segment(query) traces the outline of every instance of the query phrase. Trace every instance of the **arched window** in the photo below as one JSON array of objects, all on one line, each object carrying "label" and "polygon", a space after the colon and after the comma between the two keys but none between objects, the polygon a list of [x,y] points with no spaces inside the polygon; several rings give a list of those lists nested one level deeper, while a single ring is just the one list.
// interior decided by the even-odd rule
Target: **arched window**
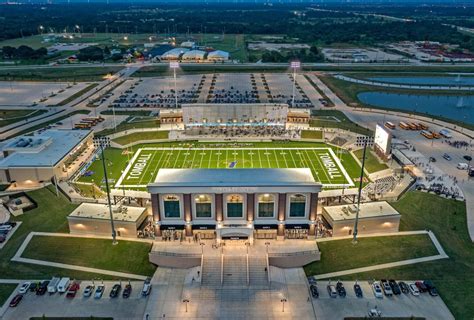
[{"label": "arched window", "polygon": [[291,217],[300,218],[305,217],[306,211],[306,196],[302,194],[295,194],[290,196],[289,217]]},{"label": "arched window", "polygon": [[227,211],[227,217],[230,218],[243,218],[243,208],[244,200],[242,196],[238,194],[231,194],[226,197]]},{"label": "arched window", "polygon": [[166,195],[164,196],[163,197],[163,201],[164,217],[167,218],[180,218],[180,200],[179,196],[175,195]]},{"label": "arched window", "polygon": [[262,194],[258,196],[257,212],[259,218],[271,218],[274,216],[275,202],[275,196],[271,194]]},{"label": "arched window", "polygon": [[212,216],[212,199],[210,195],[206,194],[195,195],[195,214],[196,218],[211,218]]}]

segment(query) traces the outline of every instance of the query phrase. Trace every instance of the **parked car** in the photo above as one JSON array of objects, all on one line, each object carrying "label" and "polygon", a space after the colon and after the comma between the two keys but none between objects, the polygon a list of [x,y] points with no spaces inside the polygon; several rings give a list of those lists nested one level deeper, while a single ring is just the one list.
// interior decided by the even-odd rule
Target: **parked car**
[{"label": "parked car", "polygon": [[49,280],[45,280],[41,282],[37,290],[36,291],[36,295],[44,295],[46,293],[48,284],[49,284]]},{"label": "parked car", "polygon": [[392,296],[393,294],[393,292],[387,280],[383,279],[381,281],[381,285],[385,296]]},{"label": "parked car", "polygon": [[338,294],[338,293],[335,286],[331,284],[328,284],[327,286],[327,290],[330,297],[332,298],[336,298]]},{"label": "parked car", "polygon": [[121,285],[119,284],[115,284],[112,288],[112,289],[109,295],[112,298],[116,298],[120,293],[121,289]]},{"label": "parked car", "polygon": [[427,292],[428,290],[428,289],[423,282],[424,281],[416,281],[415,284],[420,292],[420,293]]},{"label": "parked car", "polygon": [[312,297],[314,298],[318,298],[319,297],[319,293],[316,285],[312,284],[311,286],[310,284],[310,289]]},{"label": "parked car", "polygon": [[410,283],[409,286],[410,293],[414,296],[419,296],[420,294],[420,292],[415,283]]},{"label": "parked car", "polygon": [[5,222],[0,224],[1,225],[8,225],[12,227],[13,229],[17,224],[17,222],[13,221],[8,221],[10,222]]},{"label": "parked car", "polygon": [[78,282],[73,282],[69,287],[66,296],[68,298],[73,298],[75,297],[77,292],[80,288],[80,286]]},{"label": "parked car", "polygon": [[340,281],[338,281],[336,285],[336,289],[338,293],[339,296],[342,297],[346,297],[346,291],[342,282]]},{"label": "parked car", "polygon": [[150,293],[152,288],[151,279],[152,278],[147,278],[144,282],[143,288],[142,291],[142,296],[148,296]]},{"label": "parked car", "polygon": [[437,296],[439,295],[437,290],[433,283],[429,280],[425,280],[423,283],[426,287],[428,291],[428,293],[432,296]]},{"label": "parked car", "polygon": [[376,298],[378,298],[382,299],[383,297],[382,287],[381,286],[379,282],[375,281],[372,284],[372,289]]},{"label": "parked car", "polygon": [[393,280],[389,280],[389,284],[391,288],[394,295],[399,295],[401,294],[401,290],[399,286],[396,281],[392,279]]},{"label": "parked car", "polygon": [[48,285],[47,289],[48,293],[53,294],[57,292],[57,287],[60,281],[60,278],[58,277],[53,277]]},{"label": "parked car", "polygon": [[429,162],[436,162],[436,158],[433,157],[429,157]]},{"label": "parked car", "polygon": [[10,302],[9,306],[11,307],[15,307],[20,303],[23,298],[23,295],[21,294],[17,294]]},{"label": "parked car", "polygon": [[100,299],[102,296],[105,290],[105,286],[103,285],[99,285],[96,290],[95,292],[94,299]]},{"label": "parked car", "polygon": [[453,159],[446,153],[444,153],[443,156],[443,158],[447,160],[447,161],[451,161]]},{"label": "parked car", "polygon": [[357,280],[354,285],[354,291],[355,293],[358,298],[362,298],[363,297],[363,293],[361,287],[358,283]]},{"label": "parked car", "polygon": [[57,286],[57,291],[61,294],[66,292],[70,284],[70,278],[66,277],[62,277]]},{"label": "parked car", "polygon": [[31,285],[31,282],[24,282],[21,286],[18,292],[20,293],[18,294],[26,294]]},{"label": "parked car", "polygon": [[132,288],[131,284],[127,284],[125,287],[123,292],[122,295],[123,298],[129,298],[131,294],[132,290]]},{"label": "parked car", "polygon": [[86,298],[91,296],[95,288],[95,286],[93,285],[87,285],[85,288],[83,293],[83,297],[87,297]]},{"label": "parked car", "polygon": [[410,292],[409,289],[408,285],[405,282],[401,281],[400,283],[399,281],[399,286],[402,292],[402,293],[407,294]]},{"label": "parked car", "polygon": [[6,241],[6,235],[0,234],[0,243],[2,243]]},{"label": "parked car", "polygon": [[0,225],[0,230],[7,230],[9,231],[13,229],[14,228],[10,225],[2,224],[4,225]]},{"label": "parked car", "polygon": [[468,161],[472,161],[472,157],[468,155],[464,155],[463,158]]},{"label": "parked car", "polygon": [[36,291],[38,287],[38,283],[36,282],[32,282],[29,288],[29,289],[31,292],[35,292]]}]

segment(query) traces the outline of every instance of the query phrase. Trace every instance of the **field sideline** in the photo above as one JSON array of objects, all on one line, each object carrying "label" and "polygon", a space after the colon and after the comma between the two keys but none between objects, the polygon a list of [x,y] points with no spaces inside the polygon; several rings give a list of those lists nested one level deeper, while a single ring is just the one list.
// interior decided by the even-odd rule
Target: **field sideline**
[{"label": "field sideline", "polygon": [[138,149],[115,185],[115,188],[146,188],[148,183],[153,182],[159,169],[164,168],[256,168],[310,168],[316,180],[321,182],[324,187],[353,187],[354,183],[337,156],[331,148],[325,147],[279,148],[175,148],[153,148],[147,147]]}]

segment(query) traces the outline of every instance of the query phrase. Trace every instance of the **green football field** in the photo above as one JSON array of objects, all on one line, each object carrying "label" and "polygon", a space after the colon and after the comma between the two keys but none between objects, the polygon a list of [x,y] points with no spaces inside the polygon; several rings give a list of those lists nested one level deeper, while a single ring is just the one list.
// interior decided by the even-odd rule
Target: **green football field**
[{"label": "green football field", "polygon": [[149,147],[138,149],[116,183],[115,188],[145,188],[148,183],[153,182],[159,169],[164,168],[226,168],[230,169],[255,168],[310,168],[316,181],[320,181],[326,187],[354,186],[353,181],[332,149],[327,147],[276,148],[183,148],[177,147],[162,148]]}]

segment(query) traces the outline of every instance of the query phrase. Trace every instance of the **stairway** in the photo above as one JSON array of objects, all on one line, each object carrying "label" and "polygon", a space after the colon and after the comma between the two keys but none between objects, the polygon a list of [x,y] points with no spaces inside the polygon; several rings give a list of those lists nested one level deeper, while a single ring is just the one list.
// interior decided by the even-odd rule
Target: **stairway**
[{"label": "stairway", "polygon": [[233,256],[225,255],[224,258],[223,281],[223,287],[247,287],[247,264],[245,255],[239,255]]},{"label": "stairway", "polygon": [[221,261],[220,256],[205,256],[203,261],[202,280],[202,286],[215,287],[213,288],[221,287]]},{"label": "stairway", "polygon": [[266,256],[261,257],[255,256],[249,256],[249,277],[250,281],[249,282],[252,287],[268,287],[269,283],[268,282],[267,271],[265,271],[267,266],[266,261]]}]

